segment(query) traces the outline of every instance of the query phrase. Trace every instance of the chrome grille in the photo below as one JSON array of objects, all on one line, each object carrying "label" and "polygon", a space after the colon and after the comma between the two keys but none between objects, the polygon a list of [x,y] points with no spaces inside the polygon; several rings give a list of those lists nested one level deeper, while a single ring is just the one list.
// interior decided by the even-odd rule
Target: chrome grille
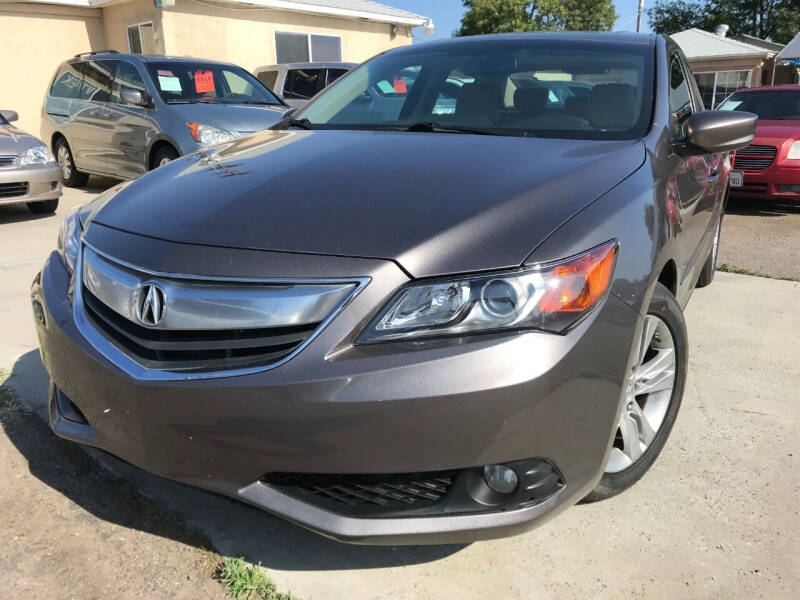
[{"label": "chrome grille", "polygon": [[23,196],[28,195],[29,186],[28,182],[16,182],[12,183],[0,183],[0,198],[5,198]]},{"label": "chrome grille", "polygon": [[16,162],[17,156],[15,155],[0,155],[0,168],[14,166]]},{"label": "chrome grille", "polygon": [[774,161],[777,153],[777,148],[773,146],[763,145],[750,145],[743,149],[736,152],[734,163],[734,168],[747,171],[759,171],[764,170],[770,166]]}]

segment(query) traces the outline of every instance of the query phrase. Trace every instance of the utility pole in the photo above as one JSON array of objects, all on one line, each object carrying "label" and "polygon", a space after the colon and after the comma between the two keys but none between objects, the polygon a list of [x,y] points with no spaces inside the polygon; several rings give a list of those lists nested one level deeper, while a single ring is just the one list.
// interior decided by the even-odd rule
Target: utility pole
[{"label": "utility pole", "polygon": [[636,32],[640,32],[641,28],[641,20],[644,7],[644,0],[639,0],[637,18]]}]

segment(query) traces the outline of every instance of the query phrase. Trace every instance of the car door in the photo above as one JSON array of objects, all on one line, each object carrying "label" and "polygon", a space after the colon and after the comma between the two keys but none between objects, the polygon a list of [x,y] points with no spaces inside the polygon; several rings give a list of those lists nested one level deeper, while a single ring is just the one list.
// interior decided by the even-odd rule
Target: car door
[{"label": "car door", "polygon": [[71,121],[70,134],[68,139],[76,165],[79,170],[100,173],[107,173],[106,151],[111,137],[111,132],[108,124],[104,119],[104,111],[110,99],[113,64],[97,60],[87,60],[75,65],[82,75],[82,83],[79,97],[71,101],[70,106]]},{"label": "car door", "polygon": [[[710,227],[722,165],[719,155],[712,154],[683,157],[672,153],[672,171],[667,183],[667,196],[668,210],[675,212],[671,216],[673,224],[681,238],[681,271],[680,276],[682,281],[696,272],[698,263],[702,266],[705,256],[700,256],[706,233]],[[669,85],[670,127],[673,139],[681,139],[685,122],[700,108],[693,97],[689,80],[691,74],[676,49],[670,55]]]},{"label": "car door", "polygon": [[287,71],[283,89],[283,97],[289,106],[299,108],[303,106],[321,90],[325,86],[326,70],[322,68],[294,68]]},{"label": "car door", "polygon": [[154,117],[154,109],[146,107],[127,104],[121,100],[121,92],[124,87],[140,91],[146,99],[150,96],[144,77],[138,67],[130,61],[121,59],[117,61],[113,82],[111,100],[108,106],[110,123],[113,128],[108,150],[108,160],[110,169],[114,176],[125,179],[135,178],[148,170],[147,154],[150,141],[161,131]]}]

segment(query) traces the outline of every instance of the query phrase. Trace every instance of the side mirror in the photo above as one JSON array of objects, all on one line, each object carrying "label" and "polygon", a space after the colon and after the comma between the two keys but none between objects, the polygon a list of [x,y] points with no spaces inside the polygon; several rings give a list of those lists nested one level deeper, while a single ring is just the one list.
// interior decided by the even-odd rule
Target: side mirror
[{"label": "side mirror", "polygon": [[740,111],[717,111],[705,110],[693,114],[684,125],[684,137],[675,141],[676,153],[683,155],[688,155],[727,152],[743,148],[750,144],[754,137],[758,118],[756,114]]},{"label": "side mirror", "polygon": [[149,101],[145,94],[141,91],[136,89],[125,87],[121,87],[120,94],[121,101],[125,104],[127,104],[144,107],[148,106]]},{"label": "side mirror", "polygon": [[0,110],[0,113],[5,120],[10,123],[18,120],[19,116],[17,112],[12,110]]}]

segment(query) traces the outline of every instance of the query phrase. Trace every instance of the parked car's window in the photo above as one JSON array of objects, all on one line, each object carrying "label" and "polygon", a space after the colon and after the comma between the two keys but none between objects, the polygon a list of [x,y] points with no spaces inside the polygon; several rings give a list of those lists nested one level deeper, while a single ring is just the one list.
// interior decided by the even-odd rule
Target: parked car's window
[{"label": "parked car's window", "polygon": [[759,119],[770,120],[800,120],[800,91],[786,90],[759,91],[735,93],[730,96],[719,106],[719,110],[735,110],[751,112],[758,115]]},{"label": "parked car's window", "polygon": [[112,82],[113,63],[100,61],[87,61],[79,64],[79,69],[83,75],[83,81],[80,94],[80,99],[98,102],[110,102]]},{"label": "parked car's window", "polygon": [[235,66],[191,61],[152,62],[148,61],[146,65],[160,95],[167,104],[204,103],[281,105],[281,103],[270,90],[245,70]]},{"label": "parked car's window", "polygon": [[80,95],[80,90],[82,82],[82,77],[76,68],[74,64],[66,64],[58,72],[54,80],[50,93],[51,96],[61,98],[78,98]]},{"label": "parked car's window", "polygon": [[146,93],[147,89],[145,84],[141,76],[135,66],[127,61],[122,60],[118,62],[112,89],[112,102],[121,104],[120,93],[123,87],[134,89]]},{"label": "parked car's window", "polygon": [[305,69],[292,69],[287,72],[283,94],[285,98],[294,99],[310,99],[323,87],[321,83],[324,77],[325,73],[324,69]]},{"label": "parked car's window", "polygon": [[329,85],[347,73],[349,71],[346,69],[339,69],[329,68],[328,70],[327,85]]},{"label": "parked car's window", "polygon": [[[346,79],[327,90],[296,116],[307,120],[312,127],[339,129],[404,129],[414,124],[436,122],[444,127],[482,129],[501,134],[596,139],[635,139],[645,134],[650,124],[654,76],[652,48],[645,46],[612,48],[597,42],[563,42],[533,38],[499,40],[493,43],[465,43],[444,51],[432,46],[421,45],[379,56],[354,70]],[[568,102],[580,94],[579,102]]]},{"label": "parked car's window", "polygon": [[258,73],[257,78],[267,87],[271,90],[275,91],[275,86],[277,81],[278,71],[274,70],[270,71],[263,71]]},{"label": "parked car's window", "polygon": [[679,137],[682,135],[683,125],[692,113],[691,101],[689,87],[679,60],[677,57],[673,57],[670,66],[670,82],[669,99],[671,118],[671,133],[673,137]]}]

